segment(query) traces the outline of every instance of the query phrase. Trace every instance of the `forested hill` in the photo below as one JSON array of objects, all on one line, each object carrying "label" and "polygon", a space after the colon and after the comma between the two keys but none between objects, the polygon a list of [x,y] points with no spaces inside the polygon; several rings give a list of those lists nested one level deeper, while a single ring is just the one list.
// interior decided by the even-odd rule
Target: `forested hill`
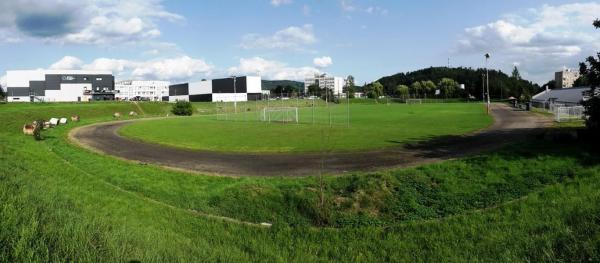
[{"label": "forested hill", "polygon": [[286,88],[287,87],[291,87],[299,91],[304,89],[304,83],[302,82],[287,80],[262,80],[262,89],[265,90],[275,90],[278,86]]},{"label": "forested hill", "polygon": [[[434,67],[430,67],[412,72],[400,73],[390,76],[384,77],[378,80],[383,85],[386,94],[394,94],[397,86],[400,84],[410,86],[413,82],[430,80],[437,84],[443,78],[450,78],[461,84],[465,84],[467,94],[471,95],[477,98],[481,98],[482,94],[482,83],[485,69]],[[519,98],[521,95],[528,96],[532,96],[540,90],[540,86],[529,81],[521,79],[518,73],[516,78],[508,75],[500,71],[490,70],[489,75],[490,95],[494,98],[507,98],[511,96]]]}]

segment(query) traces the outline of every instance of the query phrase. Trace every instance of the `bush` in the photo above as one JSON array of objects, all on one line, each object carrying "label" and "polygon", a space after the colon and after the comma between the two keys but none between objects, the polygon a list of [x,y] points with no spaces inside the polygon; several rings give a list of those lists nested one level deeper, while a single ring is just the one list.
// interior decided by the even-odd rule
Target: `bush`
[{"label": "bush", "polygon": [[586,111],[586,114],[588,117],[586,121],[586,125],[589,130],[595,133],[599,131],[600,131],[600,97],[593,97],[587,101],[583,103],[585,107]]},{"label": "bush", "polygon": [[191,116],[193,113],[193,108],[191,103],[187,101],[177,101],[173,106],[171,112],[176,115],[181,116]]}]

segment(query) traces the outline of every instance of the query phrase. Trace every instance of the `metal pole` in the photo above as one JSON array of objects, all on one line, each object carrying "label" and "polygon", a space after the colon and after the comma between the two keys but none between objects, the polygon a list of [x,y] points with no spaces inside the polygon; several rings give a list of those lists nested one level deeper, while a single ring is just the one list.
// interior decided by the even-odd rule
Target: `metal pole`
[{"label": "metal pole", "polygon": [[234,113],[237,114],[237,100],[236,83],[236,76],[232,76],[233,80],[234,94]]},{"label": "metal pole", "polygon": [[346,93],[347,99],[347,126],[349,129],[350,125],[350,114],[349,99],[350,99],[349,96],[349,91],[347,88],[347,95]]},{"label": "metal pole", "polygon": [[489,115],[490,111],[490,97],[489,80],[489,75],[488,62],[490,55],[488,54],[486,54],[486,77],[487,95],[487,112]]}]

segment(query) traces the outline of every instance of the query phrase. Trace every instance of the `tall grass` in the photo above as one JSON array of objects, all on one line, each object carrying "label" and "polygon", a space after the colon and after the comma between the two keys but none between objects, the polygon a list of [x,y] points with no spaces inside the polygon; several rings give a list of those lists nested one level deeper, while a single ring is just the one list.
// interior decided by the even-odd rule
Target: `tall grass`
[{"label": "tall grass", "polygon": [[[83,150],[66,143],[66,133],[72,126],[59,127],[46,133],[46,140],[39,142],[19,134],[20,125],[30,119],[77,113],[85,117],[81,124],[111,119],[112,110],[130,110],[129,104],[106,104],[107,108],[85,105],[0,105],[0,120],[7,125],[0,128],[0,262],[72,261],[83,262],[119,262],[137,260],[144,262],[253,261],[288,261],[295,262],[328,261],[359,262],[418,261],[599,261],[600,256],[600,170],[597,151],[584,144],[557,144],[545,141],[537,141],[481,156],[429,165],[411,169],[326,178],[326,197],[331,213],[326,228],[314,227],[316,200],[316,178],[228,178],[194,175],[163,170],[156,167],[125,162]],[[270,229],[211,217],[207,214],[254,222],[268,221],[274,223]],[[163,106],[145,112],[162,116]]]}]

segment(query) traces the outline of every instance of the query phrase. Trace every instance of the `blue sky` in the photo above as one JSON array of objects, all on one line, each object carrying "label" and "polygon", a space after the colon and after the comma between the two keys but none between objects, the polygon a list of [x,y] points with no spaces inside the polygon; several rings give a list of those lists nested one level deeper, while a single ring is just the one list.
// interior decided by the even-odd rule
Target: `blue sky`
[{"label": "blue sky", "polygon": [[449,57],[451,66],[482,67],[484,52],[492,52],[491,67],[509,72],[516,64],[524,77],[541,83],[553,78],[553,72],[565,67],[576,67],[578,62],[600,50],[600,31],[595,31],[591,25],[593,19],[600,15],[600,2],[508,0],[504,1],[392,1],[360,0],[275,0],[221,1],[99,0],[64,1],[4,0],[0,3],[0,70],[48,68],[59,69],[95,69],[112,70],[118,79],[166,79],[174,82],[226,76],[233,74],[259,74],[266,79],[301,79],[318,71],[341,76],[354,75],[359,83],[370,82],[382,76],[433,66],[446,66]]}]

